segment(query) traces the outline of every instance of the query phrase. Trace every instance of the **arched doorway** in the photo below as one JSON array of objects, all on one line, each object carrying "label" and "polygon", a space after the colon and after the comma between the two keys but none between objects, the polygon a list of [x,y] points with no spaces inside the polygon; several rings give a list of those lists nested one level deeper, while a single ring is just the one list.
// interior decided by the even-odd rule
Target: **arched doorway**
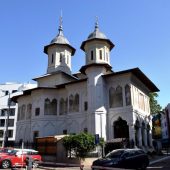
[{"label": "arched doorway", "polygon": [[135,127],[134,125],[135,131],[135,140],[136,146],[139,146],[139,133],[140,123],[138,119],[137,119],[135,123]]},{"label": "arched doorway", "polygon": [[145,123],[143,121],[142,124],[142,130],[141,128],[142,132],[142,145],[145,146],[145,129],[146,131],[145,127]]},{"label": "arched doorway", "polygon": [[124,120],[120,117],[119,117],[117,121],[114,122],[114,138],[129,138],[129,128],[126,121]]},{"label": "arched doorway", "polygon": [[147,145],[150,146],[150,128],[151,130],[149,123],[147,125]]}]

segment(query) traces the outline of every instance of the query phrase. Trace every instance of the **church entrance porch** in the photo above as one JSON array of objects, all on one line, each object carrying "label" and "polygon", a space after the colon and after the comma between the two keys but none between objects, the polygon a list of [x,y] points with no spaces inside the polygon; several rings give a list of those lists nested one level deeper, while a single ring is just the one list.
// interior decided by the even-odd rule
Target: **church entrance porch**
[{"label": "church entrance porch", "polygon": [[120,116],[118,119],[118,120],[113,123],[114,133],[114,138],[129,138],[129,128],[127,124],[127,121],[123,120]]},{"label": "church entrance porch", "polygon": [[148,148],[152,148],[152,142],[151,129],[149,124],[143,121],[141,122],[138,120],[137,119],[134,126],[135,134],[135,145],[140,148],[145,148],[145,150],[150,149]]},{"label": "church entrance porch", "polygon": [[147,151],[148,149],[152,148],[151,130],[148,122],[141,119],[142,120],[138,120],[138,119],[133,123],[119,116],[112,122],[112,138],[111,138],[107,141],[106,142],[106,146],[108,146],[109,150],[112,149],[110,150],[121,148],[131,148],[138,147]]}]

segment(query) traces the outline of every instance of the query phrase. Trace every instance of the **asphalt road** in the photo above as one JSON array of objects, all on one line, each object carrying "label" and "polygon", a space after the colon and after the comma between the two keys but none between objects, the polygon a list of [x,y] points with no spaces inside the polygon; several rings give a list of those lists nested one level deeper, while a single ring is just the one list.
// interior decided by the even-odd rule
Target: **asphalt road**
[{"label": "asphalt road", "polygon": [[170,157],[167,158],[167,159],[160,161],[151,165],[146,169],[148,170],[170,170]]},{"label": "asphalt road", "polygon": [[[148,166],[147,169],[148,170],[170,170],[170,157],[169,157],[165,158],[165,159],[153,164]],[[80,170],[80,168],[78,167],[57,167],[59,168],[55,167],[38,167],[40,168],[35,168],[32,170],[44,170],[42,169],[47,170]],[[91,168],[89,167],[84,167],[83,170],[91,170]],[[15,169],[18,170],[26,170],[23,168],[17,168],[19,169]],[[10,169],[5,169],[6,170],[12,170]],[[1,169],[0,170],[5,170],[3,169]]]}]

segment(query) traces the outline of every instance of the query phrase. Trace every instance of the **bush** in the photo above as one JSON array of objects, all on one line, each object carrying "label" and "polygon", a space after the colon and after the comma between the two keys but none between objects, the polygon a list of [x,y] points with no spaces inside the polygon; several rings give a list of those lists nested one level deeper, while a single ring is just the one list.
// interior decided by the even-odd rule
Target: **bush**
[{"label": "bush", "polygon": [[94,136],[90,134],[86,133],[79,133],[81,134],[71,135],[67,136],[63,138],[63,144],[67,151],[69,152],[71,158],[71,153],[74,152],[76,157],[83,158],[91,151],[94,150],[95,146],[94,141]]}]

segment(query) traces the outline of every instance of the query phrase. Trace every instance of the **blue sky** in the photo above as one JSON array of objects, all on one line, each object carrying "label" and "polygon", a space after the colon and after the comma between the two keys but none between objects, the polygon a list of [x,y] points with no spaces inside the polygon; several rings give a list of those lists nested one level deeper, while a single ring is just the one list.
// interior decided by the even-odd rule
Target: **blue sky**
[{"label": "blue sky", "polygon": [[81,44],[94,29],[95,19],[97,15],[99,19],[99,29],[115,44],[115,48],[111,51],[111,63],[114,71],[119,71],[136,67],[139,67],[160,90],[159,94],[158,101],[164,108],[170,101],[170,14],[170,0],[83,0],[61,0],[12,0],[0,0],[0,57],[1,61],[0,72],[0,84],[6,82],[33,82],[32,78],[45,74],[47,67],[47,56],[43,52],[43,48],[58,34],[58,29],[60,12],[62,9],[64,35],[65,35],[73,47],[76,48],[76,52],[72,59],[72,73],[78,72],[81,66],[85,64],[84,52],[80,48]]}]

